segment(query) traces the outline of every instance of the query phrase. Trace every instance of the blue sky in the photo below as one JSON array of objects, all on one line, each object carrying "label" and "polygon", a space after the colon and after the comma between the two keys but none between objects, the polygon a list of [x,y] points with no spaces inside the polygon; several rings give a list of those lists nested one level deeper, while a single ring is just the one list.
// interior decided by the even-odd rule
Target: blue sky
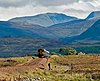
[{"label": "blue sky", "polygon": [[87,17],[88,14],[93,11],[100,11],[100,0],[0,0],[0,20],[7,20],[14,17],[26,16],[30,16],[42,13],[52,12],[56,12],[63,13],[67,15],[75,16],[79,18],[83,18]]}]

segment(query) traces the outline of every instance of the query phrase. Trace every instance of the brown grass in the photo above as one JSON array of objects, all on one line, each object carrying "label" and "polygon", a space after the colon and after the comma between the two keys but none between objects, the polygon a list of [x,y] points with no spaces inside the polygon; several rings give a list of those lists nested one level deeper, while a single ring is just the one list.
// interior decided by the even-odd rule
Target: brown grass
[{"label": "brown grass", "polygon": [[[57,78],[58,76],[62,76],[63,79],[66,77],[64,76],[68,77],[68,76],[72,77],[74,76],[70,74],[73,73],[82,73],[82,77],[81,75],[82,78],[83,74],[87,74],[100,75],[100,56],[98,55],[78,55],[62,56],[52,55],[48,60],[48,62],[46,58],[37,58],[33,59],[32,57],[24,57],[8,58],[1,58],[0,61],[0,80],[6,79],[6,81],[7,81],[11,78],[15,77],[18,78],[19,74],[21,78],[30,77],[30,76],[33,77],[39,76],[43,77],[41,78],[46,77],[46,72],[48,77],[51,80],[49,76],[51,76],[51,78],[55,78],[55,77]],[[52,71],[51,69],[49,72],[48,68],[48,64],[50,61]],[[74,68],[70,70],[69,67],[70,69],[70,65],[71,63],[73,67]],[[57,80],[59,79],[59,81],[60,81],[59,77]],[[9,60],[10,58],[10,62]],[[63,81],[65,80],[63,80],[61,80]],[[85,78],[85,75],[84,76]]]}]

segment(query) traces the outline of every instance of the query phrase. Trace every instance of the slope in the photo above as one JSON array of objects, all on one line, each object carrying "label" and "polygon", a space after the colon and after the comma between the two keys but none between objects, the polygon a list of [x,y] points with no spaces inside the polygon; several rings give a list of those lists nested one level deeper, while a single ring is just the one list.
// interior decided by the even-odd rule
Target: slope
[{"label": "slope", "polygon": [[[99,15],[98,14],[93,16],[96,18],[86,19],[77,19],[69,16],[63,15],[65,14],[51,13],[44,13],[46,14],[41,14],[34,16],[24,17],[14,18],[8,21],[10,23],[11,23],[10,27],[15,28],[17,28],[31,33],[35,36],[45,38],[47,39],[58,40],[68,37],[76,36],[79,35],[85,31],[93,25],[99,18],[99,16],[98,18],[94,16],[98,16]],[[46,23],[46,26],[48,25],[49,27],[39,26],[42,24],[45,25]],[[40,23],[39,24],[39,25],[36,24]],[[53,23],[50,22],[52,21]],[[95,11],[94,13],[96,13]],[[58,23],[60,24],[57,24]]]},{"label": "slope", "polygon": [[17,28],[11,27],[11,23],[3,21],[1,21],[0,24],[0,37],[18,37],[31,36],[29,37],[35,36],[33,33],[23,30]]},{"label": "slope", "polygon": [[53,34],[60,39],[61,38],[69,37],[74,36],[75,36],[79,35],[85,31],[90,27],[96,22],[96,19],[92,19],[88,20],[84,19],[78,19],[80,20],[76,20],[72,21],[59,24],[54,25],[49,27],[49,29],[51,29]]},{"label": "slope", "polygon": [[86,19],[91,19],[96,18],[100,19],[100,11],[94,11],[93,13],[92,11]]},{"label": "slope", "polygon": [[51,50],[62,47],[66,46],[67,45],[62,42],[50,40],[45,39],[37,37],[4,37],[6,38],[2,37],[4,38],[0,38],[0,57],[13,57],[20,56],[33,55],[38,52],[36,51],[40,48],[44,48],[50,50]]},{"label": "slope", "polygon": [[76,38],[79,40],[89,40],[87,41],[91,40],[100,41],[100,20],[97,21],[97,22],[92,25],[92,27],[91,27],[86,31]]},{"label": "slope", "polygon": [[60,39],[61,39],[65,38],[79,35],[83,33],[84,32],[93,25],[96,21],[100,19],[100,14],[99,16],[100,12],[100,11],[97,11],[90,13],[88,17],[85,19],[80,19],[67,22],[57,24],[50,26],[49,27],[50,31],[51,29],[53,34],[54,35]]},{"label": "slope", "polygon": [[46,27],[49,26],[56,24],[70,21],[74,20],[78,19],[77,18],[69,16],[64,15],[66,14],[54,13],[43,13],[45,14],[41,14],[33,16],[19,17],[8,20],[11,22],[19,22],[23,23],[23,22],[27,24],[27,25],[34,24]]},{"label": "slope", "polygon": [[[99,32],[100,28],[100,19],[94,23],[89,29],[78,36],[71,38],[69,38],[69,41],[72,42],[86,42],[91,43],[96,42],[100,42],[100,30]],[[67,41],[67,40],[66,39],[66,41]]]}]

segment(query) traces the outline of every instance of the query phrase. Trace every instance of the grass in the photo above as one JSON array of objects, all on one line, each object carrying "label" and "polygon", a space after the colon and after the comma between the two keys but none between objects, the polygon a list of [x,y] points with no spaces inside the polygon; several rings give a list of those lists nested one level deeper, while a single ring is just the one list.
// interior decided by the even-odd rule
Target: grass
[{"label": "grass", "polygon": [[3,67],[8,66],[18,66],[23,64],[29,60],[33,58],[29,56],[26,57],[19,57],[7,58],[0,58],[0,67],[2,67],[5,66]]},{"label": "grass", "polygon": [[[42,65],[40,64],[39,64],[43,58],[38,58],[32,59],[32,57],[31,56],[25,57],[5,58],[7,59],[3,58],[0,58],[0,76],[0,80],[4,80],[9,81],[10,79],[14,80],[14,78],[18,79],[21,78],[21,80],[27,80],[29,77],[30,81],[33,80],[33,81],[38,79],[38,81],[100,81],[100,56],[98,55],[74,55],[66,56],[56,55],[52,55],[48,60],[47,64],[48,63],[50,62],[51,66],[51,70],[46,69],[48,68],[43,69],[39,68]],[[70,68],[70,64],[74,65],[73,66],[73,69]],[[7,62],[8,59],[12,60],[9,62]],[[1,70],[2,68],[5,70]],[[42,63],[45,64],[46,66],[46,63]],[[9,70],[6,70],[7,69]]]}]

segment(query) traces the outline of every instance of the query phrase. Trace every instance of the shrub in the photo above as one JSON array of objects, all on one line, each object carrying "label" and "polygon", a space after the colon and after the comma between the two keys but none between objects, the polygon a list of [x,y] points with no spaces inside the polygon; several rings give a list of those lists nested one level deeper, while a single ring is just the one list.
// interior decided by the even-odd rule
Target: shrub
[{"label": "shrub", "polygon": [[61,48],[60,47],[59,52],[64,54],[65,55],[76,55],[77,53],[77,51],[73,48]]},{"label": "shrub", "polygon": [[55,52],[52,52],[49,54],[54,55],[59,55],[59,54]]}]

